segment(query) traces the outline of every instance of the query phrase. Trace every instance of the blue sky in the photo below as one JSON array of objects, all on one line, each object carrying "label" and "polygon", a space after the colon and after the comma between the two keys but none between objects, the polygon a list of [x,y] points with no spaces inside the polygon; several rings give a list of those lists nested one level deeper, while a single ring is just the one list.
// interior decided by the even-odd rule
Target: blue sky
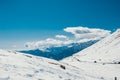
[{"label": "blue sky", "polygon": [[65,27],[72,26],[85,26],[93,28],[100,28],[105,29],[112,30],[112,31],[120,27],[120,0],[0,0],[0,45],[1,43],[0,48],[3,48],[10,47],[10,45],[21,43],[28,41],[44,39],[48,37],[50,37],[56,34],[59,34],[64,32],[62,31]]}]

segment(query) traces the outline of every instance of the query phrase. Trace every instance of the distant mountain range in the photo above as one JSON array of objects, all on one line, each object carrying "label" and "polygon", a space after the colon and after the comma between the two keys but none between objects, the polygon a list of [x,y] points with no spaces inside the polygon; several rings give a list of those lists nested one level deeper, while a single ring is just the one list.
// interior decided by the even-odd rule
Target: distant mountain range
[{"label": "distant mountain range", "polygon": [[57,60],[60,60],[67,57],[71,56],[76,53],[90,46],[100,40],[91,40],[89,41],[77,43],[73,43],[65,46],[57,47],[50,47],[45,49],[47,50],[43,51],[39,49],[28,50],[18,51],[20,52],[28,54],[32,54],[33,55],[45,57]]}]

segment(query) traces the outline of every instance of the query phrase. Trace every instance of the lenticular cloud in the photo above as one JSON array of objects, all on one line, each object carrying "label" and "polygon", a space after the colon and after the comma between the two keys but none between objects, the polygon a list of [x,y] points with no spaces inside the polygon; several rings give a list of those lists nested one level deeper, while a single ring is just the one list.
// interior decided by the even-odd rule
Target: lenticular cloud
[{"label": "lenticular cloud", "polygon": [[39,49],[44,51],[46,49],[50,47],[59,47],[68,45],[72,43],[76,43],[85,41],[94,40],[98,40],[109,35],[110,33],[110,31],[101,29],[94,28],[90,28],[84,27],[78,26],[80,27],[68,27],[63,30],[68,33],[71,33],[75,36],[71,39],[70,40],[69,36],[63,35],[55,35],[55,37],[53,38],[47,38],[47,39],[34,42],[28,42],[25,44],[26,46],[27,47],[31,49],[31,48],[34,49],[38,48]]}]

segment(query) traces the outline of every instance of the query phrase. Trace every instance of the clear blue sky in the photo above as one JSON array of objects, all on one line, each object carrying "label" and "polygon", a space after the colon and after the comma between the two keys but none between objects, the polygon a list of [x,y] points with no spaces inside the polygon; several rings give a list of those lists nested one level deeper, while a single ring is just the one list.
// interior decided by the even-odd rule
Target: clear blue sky
[{"label": "clear blue sky", "polygon": [[4,45],[6,42],[6,45],[12,44],[16,42],[22,42],[32,40],[36,40],[43,39],[47,37],[52,36],[59,33],[62,33],[63,28],[64,28],[68,26],[83,26],[99,28],[105,29],[112,30],[116,29],[120,27],[120,0],[0,0],[0,43],[1,45],[0,48],[2,48],[1,46],[6,46]]}]

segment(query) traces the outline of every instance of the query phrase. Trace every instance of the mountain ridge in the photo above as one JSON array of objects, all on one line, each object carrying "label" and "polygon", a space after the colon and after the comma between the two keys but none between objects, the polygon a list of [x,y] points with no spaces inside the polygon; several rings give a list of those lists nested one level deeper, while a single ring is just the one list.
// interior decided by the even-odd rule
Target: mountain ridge
[{"label": "mountain ridge", "polygon": [[20,51],[20,52],[28,54],[32,54],[33,55],[45,57],[57,60],[60,60],[70,56],[86,48],[90,46],[100,40],[91,40],[89,41],[77,43],[72,43],[68,45],[59,47],[52,47],[45,49],[47,50],[42,51],[39,49],[30,50]]}]

